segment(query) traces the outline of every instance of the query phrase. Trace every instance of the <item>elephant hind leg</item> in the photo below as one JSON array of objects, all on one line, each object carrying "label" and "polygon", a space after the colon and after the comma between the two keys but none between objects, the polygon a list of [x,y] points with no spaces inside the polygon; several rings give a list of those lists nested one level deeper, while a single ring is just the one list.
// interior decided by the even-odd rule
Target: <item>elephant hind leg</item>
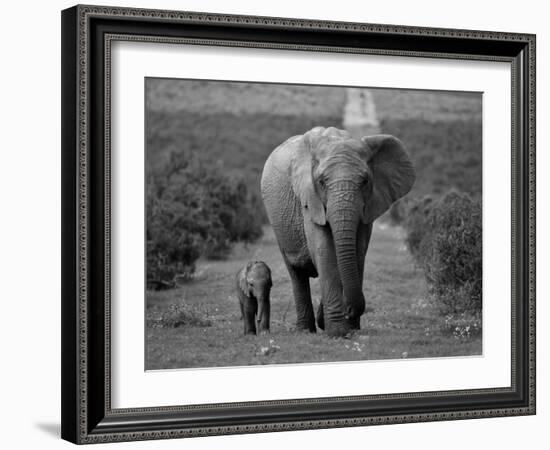
[{"label": "elephant hind leg", "polygon": [[289,272],[292,284],[296,308],[297,321],[296,326],[297,330],[302,331],[316,332],[315,320],[311,296],[309,277],[307,273],[293,267],[287,263],[287,267]]}]

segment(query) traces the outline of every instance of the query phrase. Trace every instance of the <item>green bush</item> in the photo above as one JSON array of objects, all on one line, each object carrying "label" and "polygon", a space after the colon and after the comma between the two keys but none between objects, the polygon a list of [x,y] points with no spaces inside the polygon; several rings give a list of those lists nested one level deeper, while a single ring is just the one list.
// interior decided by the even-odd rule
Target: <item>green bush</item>
[{"label": "green bush", "polygon": [[188,279],[194,273],[196,260],[202,255],[213,258],[223,258],[228,254],[233,243],[239,241],[252,242],[262,235],[261,218],[257,212],[258,200],[253,197],[244,181],[226,175],[221,165],[207,162],[200,158],[182,153],[172,153],[167,164],[162,168],[149,175],[147,183],[147,277],[148,287],[154,289],[175,286],[177,282]]},{"label": "green bush", "polygon": [[438,199],[428,196],[419,199],[410,206],[405,225],[407,232],[407,244],[418,265],[424,269],[431,296],[438,305],[443,314],[476,313],[481,312],[482,302],[482,223],[480,202],[473,200],[468,194],[451,191]]},{"label": "green bush", "polygon": [[434,197],[430,195],[425,196],[410,202],[407,206],[407,212],[400,215],[406,217],[402,220],[405,224],[407,230],[406,241],[409,250],[419,263],[423,263],[424,259],[429,252],[426,246],[430,243],[430,239],[425,239],[427,235],[431,232],[430,217],[434,204]]}]

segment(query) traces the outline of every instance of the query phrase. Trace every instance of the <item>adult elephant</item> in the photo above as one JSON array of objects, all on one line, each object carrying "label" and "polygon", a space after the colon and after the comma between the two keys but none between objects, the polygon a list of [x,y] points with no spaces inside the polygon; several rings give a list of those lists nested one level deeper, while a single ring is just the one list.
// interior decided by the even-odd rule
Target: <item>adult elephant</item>
[{"label": "adult elephant", "polygon": [[290,138],[274,150],[265,163],[261,183],[262,197],[292,282],[297,314],[297,329],[315,332],[316,328],[310,290],[309,278],[320,277],[321,301],[317,316],[317,325],[331,336],[344,336],[354,329],[359,329],[360,318],[366,308],[362,288],[365,257],[371,235],[373,221],[385,212],[392,203],[409,192],[415,180],[415,171],[401,141],[391,135],[376,135],[355,139],[348,132],[334,128],[316,127],[304,134]]}]

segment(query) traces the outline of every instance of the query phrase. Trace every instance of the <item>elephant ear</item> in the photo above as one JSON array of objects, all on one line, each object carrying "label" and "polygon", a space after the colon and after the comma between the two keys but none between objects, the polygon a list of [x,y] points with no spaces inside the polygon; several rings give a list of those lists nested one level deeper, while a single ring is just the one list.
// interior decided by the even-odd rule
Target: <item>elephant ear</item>
[{"label": "elephant ear", "polygon": [[247,276],[250,269],[252,265],[253,264],[249,262],[246,267],[241,270],[239,274],[239,278],[238,281],[239,287],[244,294],[249,297],[250,297],[251,294],[247,279]]},{"label": "elephant ear", "polygon": [[372,187],[372,192],[365,201],[365,208],[363,212],[363,223],[371,223],[389,209],[392,203],[405,195],[411,190],[416,178],[415,170],[402,142],[398,139],[390,135],[374,135],[363,137],[361,140],[364,145],[366,161],[373,174]]},{"label": "elephant ear", "polygon": [[313,170],[317,162],[313,150],[313,144],[307,132],[298,142],[293,154],[290,166],[292,188],[295,194],[298,198],[301,204],[309,213],[314,223],[321,225],[326,225],[326,215],[324,206],[319,195],[316,190],[313,180]]},{"label": "elephant ear", "polygon": [[261,263],[265,270],[267,275],[267,279],[266,281],[268,286],[271,287],[272,287],[273,283],[272,282],[272,274],[271,270],[267,264],[263,262],[261,262]]}]

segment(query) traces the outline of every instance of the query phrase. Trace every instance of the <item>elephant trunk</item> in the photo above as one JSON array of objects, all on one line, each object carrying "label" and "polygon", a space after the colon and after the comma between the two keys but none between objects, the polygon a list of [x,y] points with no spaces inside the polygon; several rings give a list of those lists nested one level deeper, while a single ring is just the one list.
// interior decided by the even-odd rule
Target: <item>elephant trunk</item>
[{"label": "elephant trunk", "polygon": [[349,320],[357,325],[360,317],[363,313],[365,309],[365,301],[360,280],[360,276],[358,268],[356,239],[359,222],[359,218],[357,202],[353,201],[344,201],[340,198],[337,205],[327,205],[328,220],[331,226],[337,261],[338,270],[343,287],[345,310],[345,317]]}]

